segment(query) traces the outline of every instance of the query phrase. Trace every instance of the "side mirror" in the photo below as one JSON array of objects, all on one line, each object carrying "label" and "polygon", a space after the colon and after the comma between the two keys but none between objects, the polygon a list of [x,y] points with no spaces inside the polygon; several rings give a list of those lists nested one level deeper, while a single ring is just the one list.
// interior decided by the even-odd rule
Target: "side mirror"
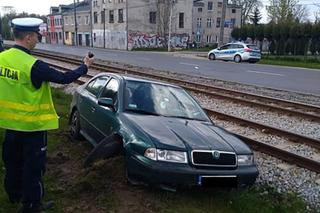
[{"label": "side mirror", "polygon": [[112,99],[110,98],[99,98],[98,100],[98,104],[102,106],[108,107],[114,109],[112,110],[116,110],[114,108],[114,104]]},{"label": "side mirror", "polygon": [[219,48],[218,46],[217,50],[221,50],[220,46]]}]

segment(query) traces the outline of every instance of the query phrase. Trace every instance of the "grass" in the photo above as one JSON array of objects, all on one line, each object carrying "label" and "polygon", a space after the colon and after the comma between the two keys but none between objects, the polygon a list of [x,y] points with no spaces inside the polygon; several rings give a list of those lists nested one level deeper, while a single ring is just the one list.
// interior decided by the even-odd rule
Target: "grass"
[{"label": "grass", "polygon": [[[267,187],[254,187],[249,189],[239,190],[197,189],[185,189],[174,193],[148,187],[136,187],[126,184],[124,169],[125,165],[124,158],[120,156],[98,162],[92,167],[88,169],[82,168],[81,163],[86,154],[89,149],[85,145],[86,143],[71,143],[66,135],[68,131],[68,116],[71,97],[58,90],[53,90],[54,101],[57,111],[60,116],[60,130],[49,131],[48,152],[51,161],[48,166],[49,170],[45,178],[46,193],[45,200],[54,200],[56,203],[55,209],[47,212],[138,212],[178,213],[182,212],[193,213],[211,212],[232,213],[242,213],[252,212],[267,213],[306,212],[306,204],[294,194],[279,194],[274,189]],[[10,204],[2,187],[0,187],[0,212],[16,212],[19,206]],[[4,174],[4,168],[1,160],[0,165],[0,181],[3,182]],[[67,156],[68,160],[59,163],[60,156]],[[0,141],[3,140],[4,131],[0,129]]]},{"label": "grass", "polygon": [[320,69],[320,56],[277,56],[267,55],[263,55],[262,60],[259,61],[260,65],[261,64],[278,65],[283,66],[297,67],[315,69]]}]

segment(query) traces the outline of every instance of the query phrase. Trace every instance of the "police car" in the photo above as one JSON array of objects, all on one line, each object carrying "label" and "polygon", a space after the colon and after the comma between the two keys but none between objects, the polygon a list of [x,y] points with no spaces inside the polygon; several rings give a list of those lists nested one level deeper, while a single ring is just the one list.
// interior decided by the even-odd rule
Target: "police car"
[{"label": "police car", "polygon": [[259,48],[255,45],[254,44],[236,43],[229,43],[227,44],[212,50],[208,53],[208,57],[210,60],[214,60],[218,59],[228,61],[228,60],[232,60],[238,63],[242,61],[250,61],[248,62],[254,63],[260,60],[261,58],[261,52]]}]

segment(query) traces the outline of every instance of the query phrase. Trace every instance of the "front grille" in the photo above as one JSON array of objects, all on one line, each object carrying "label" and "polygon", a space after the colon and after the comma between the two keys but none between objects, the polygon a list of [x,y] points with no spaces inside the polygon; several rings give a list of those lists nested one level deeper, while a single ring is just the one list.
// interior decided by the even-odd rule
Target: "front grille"
[{"label": "front grille", "polygon": [[227,167],[234,167],[237,165],[237,161],[236,154],[231,152],[226,152],[214,150],[202,151],[197,151],[192,151],[191,155],[193,164],[199,166],[208,166]]}]

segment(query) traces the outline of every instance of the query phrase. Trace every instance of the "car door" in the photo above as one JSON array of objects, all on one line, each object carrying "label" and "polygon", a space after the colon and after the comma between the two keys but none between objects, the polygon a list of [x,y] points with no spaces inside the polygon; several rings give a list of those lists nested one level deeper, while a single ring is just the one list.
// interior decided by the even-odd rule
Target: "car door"
[{"label": "car door", "polygon": [[96,132],[95,123],[95,113],[98,105],[97,102],[98,97],[104,87],[107,83],[110,77],[106,76],[100,76],[90,81],[92,82],[89,82],[80,95],[79,100],[80,104],[79,105],[80,120],[80,124],[82,131],[81,133],[85,136],[87,140],[93,144],[97,143],[96,139],[96,135],[99,134]]},{"label": "car door", "polygon": [[110,78],[110,79],[107,84],[104,88],[99,97],[100,98],[109,98],[113,100],[113,108],[100,105],[97,105],[94,118],[93,117],[94,121],[97,135],[95,135],[95,139],[96,141],[100,141],[106,137],[107,136],[111,135],[114,131],[118,129],[119,125],[118,118],[119,100],[120,102],[119,93],[119,87],[120,83],[118,79],[114,78]]},{"label": "car door", "polygon": [[221,46],[219,52],[219,59],[226,60],[228,58],[228,54],[229,48],[230,45],[223,45],[225,46]]}]

